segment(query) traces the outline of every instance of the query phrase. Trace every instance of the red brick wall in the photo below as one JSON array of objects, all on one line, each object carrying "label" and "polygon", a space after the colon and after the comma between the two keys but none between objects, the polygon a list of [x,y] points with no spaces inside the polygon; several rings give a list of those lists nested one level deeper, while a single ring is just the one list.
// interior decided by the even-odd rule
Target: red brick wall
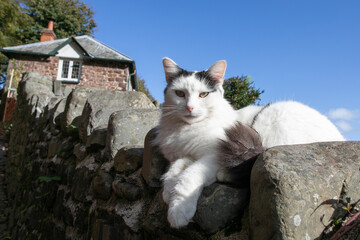
[{"label": "red brick wall", "polygon": [[103,61],[85,60],[82,65],[82,71],[81,80],[79,85],[87,86],[100,87],[112,90],[126,90],[127,84],[127,80],[129,73],[128,67],[126,63],[115,62]]},{"label": "red brick wall", "polygon": [[[128,65],[125,63],[95,60],[84,60],[82,66],[80,83],[62,83],[74,87],[78,86],[76,85],[85,86],[100,87],[111,90],[127,90],[127,79],[129,74]],[[56,80],[58,71],[58,64],[59,60],[58,57],[53,56],[49,57],[32,56],[26,55],[15,56],[17,69],[21,68],[21,72],[28,72],[26,71],[38,72],[45,75],[51,76],[53,80]],[[7,80],[9,82],[11,70],[14,66],[12,60],[9,61]]]},{"label": "red brick wall", "polygon": [[[42,57],[36,56],[22,55],[17,58],[15,58],[16,65],[16,69],[19,71],[24,72],[30,71],[34,72],[38,72],[42,74],[47,75],[52,77],[52,79],[56,79],[58,68],[58,58],[56,57]],[[13,60],[11,59],[10,58],[8,67],[7,82],[10,78],[10,75],[11,71],[14,67]]]}]

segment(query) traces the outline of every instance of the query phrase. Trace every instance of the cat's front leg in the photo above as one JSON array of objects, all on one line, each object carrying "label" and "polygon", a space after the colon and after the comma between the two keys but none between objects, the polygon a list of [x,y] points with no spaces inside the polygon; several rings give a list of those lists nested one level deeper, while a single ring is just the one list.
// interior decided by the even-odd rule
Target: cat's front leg
[{"label": "cat's front leg", "polygon": [[175,186],[178,181],[178,177],[180,173],[188,167],[192,162],[192,161],[186,158],[182,158],[175,161],[171,163],[169,168],[167,172],[163,175],[161,179],[163,183],[163,194],[162,192],[163,199],[165,203],[169,204],[171,193],[175,190],[173,190]]},{"label": "cat's front leg", "polygon": [[216,160],[213,156],[207,156],[200,159],[193,163],[188,167],[178,176],[178,180],[173,190],[169,204],[168,215],[168,220],[171,226],[177,228],[185,226],[190,222],[196,211],[197,202],[200,195],[202,191],[203,187],[211,184],[216,181],[216,173],[219,167],[219,166]]}]

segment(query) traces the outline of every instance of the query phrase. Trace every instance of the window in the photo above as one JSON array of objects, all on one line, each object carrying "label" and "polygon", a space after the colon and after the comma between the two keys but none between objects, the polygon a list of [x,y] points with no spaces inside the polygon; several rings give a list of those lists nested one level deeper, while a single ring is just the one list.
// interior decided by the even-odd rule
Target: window
[{"label": "window", "polygon": [[81,66],[82,66],[81,62],[77,60],[65,59],[60,59],[59,64],[58,76],[58,80],[72,82],[78,82],[80,81],[81,71]]}]

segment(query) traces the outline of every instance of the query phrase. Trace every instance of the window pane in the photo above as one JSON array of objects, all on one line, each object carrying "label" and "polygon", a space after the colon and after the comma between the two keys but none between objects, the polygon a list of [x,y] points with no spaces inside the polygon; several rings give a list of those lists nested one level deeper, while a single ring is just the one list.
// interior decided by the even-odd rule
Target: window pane
[{"label": "window pane", "polygon": [[72,67],[72,71],[71,78],[73,79],[77,79],[79,77],[80,63],[81,62],[75,62],[74,60]]},{"label": "window pane", "polygon": [[68,60],[64,60],[63,62],[62,71],[61,77],[63,78],[67,78],[68,77],[69,67],[69,62]]}]

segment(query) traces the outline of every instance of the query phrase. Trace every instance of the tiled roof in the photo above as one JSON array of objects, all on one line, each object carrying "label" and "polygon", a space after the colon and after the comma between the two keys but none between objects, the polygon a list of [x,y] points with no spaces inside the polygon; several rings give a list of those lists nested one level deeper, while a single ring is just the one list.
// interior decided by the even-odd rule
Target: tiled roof
[{"label": "tiled roof", "polygon": [[0,52],[7,52],[11,53],[12,52],[29,54],[40,55],[56,55],[56,52],[70,42],[75,41],[84,50],[86,55],[92,58],[101,59],[114,60],[129,61],[133,61],[131,58],[104,44],[87,35],[82,35],[84,36],[79,36],[51,41],[28,44],[10,47],[7,47],[0,49]]}]

